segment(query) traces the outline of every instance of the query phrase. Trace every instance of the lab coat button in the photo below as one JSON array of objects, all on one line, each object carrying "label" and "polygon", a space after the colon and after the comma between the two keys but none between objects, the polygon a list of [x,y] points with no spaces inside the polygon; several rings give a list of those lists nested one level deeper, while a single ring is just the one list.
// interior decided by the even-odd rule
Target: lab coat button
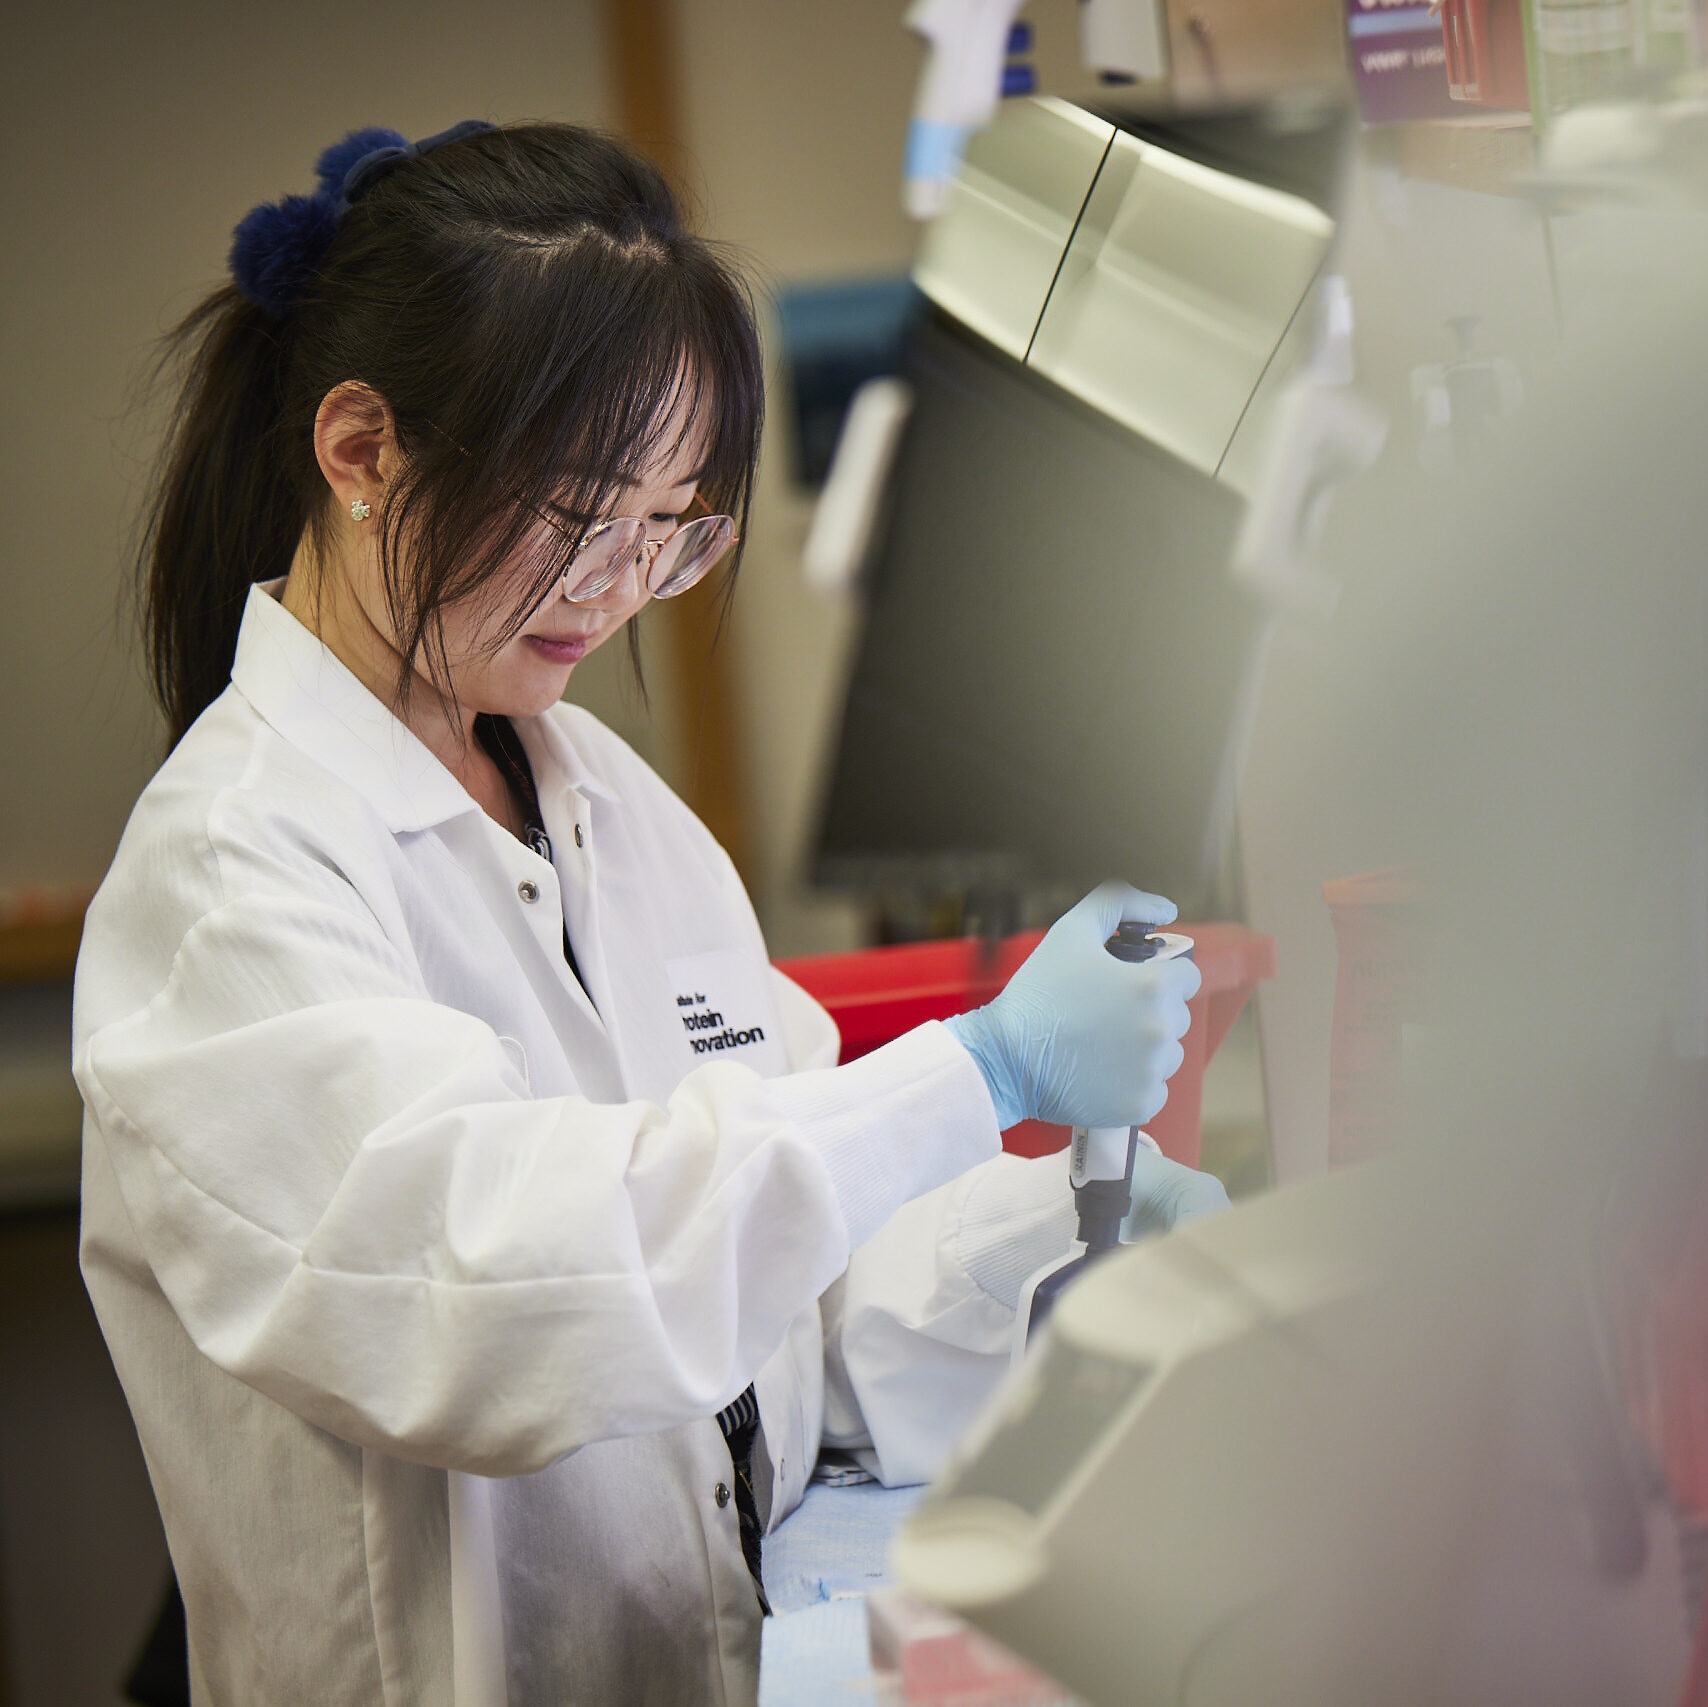
[{"label": "lab coat button", "polygon": [[726,1508],[731,1498],[731,1490],[727,1484],[719,1481],[714,1490],[714,1498],[719,1509]]},{"label": "lab coat button", "polygon": [[584,833],[582,825],[579,822],[575,824],[573,833],[575,845],[579,848],[584,845]]},{"label": "lab coat button", "polygon": [[517,892],[520,898],[524,903],[531,904],[538,900],[540,893],[539,886],[530,879],[524,879],[517,884]]}]

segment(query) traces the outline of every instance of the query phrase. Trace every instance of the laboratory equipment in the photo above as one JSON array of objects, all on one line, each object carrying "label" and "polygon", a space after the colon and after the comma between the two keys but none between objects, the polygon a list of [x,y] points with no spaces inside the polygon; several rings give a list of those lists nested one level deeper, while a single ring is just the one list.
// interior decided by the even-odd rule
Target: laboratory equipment
[{"label": "laboratory equipment", "polygon": [[1287,377],[1305,352],[1306,297],[1329,249],[1344,112],[1312,106],[1155,118],[1095,114],[1054,100],[1015,100],[972,142],[946,212],[927,232],[914,278],[933,310],[918,328],[906,379],[912,402],[883,494],[856,507],[876,524],[862,630],[820,822],[812,874],[821,885],[917,893],[1079,891],[1114,872],[1142,878],[1199,918],[1233,910],[1222,877],[1233,788],[1267,608],[1226,572]]},{"label": "laboratory equipment", "polygon": [[850,399],[802,553],[802,578],[819,594],[838,599],[851,594],[869,558],[878,523],[884,487],[912,401],[911,389],[897,377],[867,379]]},{"label": "laboratory equipment", "polygon": [[1530,103],[1521,0],[1445,0],[1440,17],[1446,50],[1449,91],[1453,100],[1491,107],[1528,110]]},{"label": "laboratory equipment", "polygon": [[[1124,1220],[1131,1208],[1135,1151],[1141,1143],[1156,1149],[1155,1141],[1135,1124],[1111,1127],[1075,1127],[1070,1140],[1069,1173],[1078,1220],[1076,1242],[1069,1252],[1035,1272],[1023,1286],[1016,1320],[1015,1357],[1018,1362],[1064,1290],[1097,1261],[1119,1247]],[[1155,932],[1147,923],[1124,923],[1105,945],[1115,959],[1131,963],[1191,957],[1194,945],[1188,936]]]},{"label": "laboratory equipment", "polygon": [[[929,1495],[899,1531],[891,1561],[902,1589],[967,1619],[1091,1702],[1300,1702],[1275,1641],[1278,1626],[1296,1619],[1307,1650],[1309,1606],[1296,1597],[1295,1550],[1337,1512],[1301,1475],[1299,1441],[1332,1441],[1340,1398],[1324,1380],[1325,1357],[1338,1374],[1346,1358],[1335,1331],[1355,1318],[1375,1260],[1362,1180],[1343,1174],[1283,1197],[1263,1198],[1106,1258],[1059,1300],[1044,1333]],[[1206,1430],[1213,1430],[1223,1450],[1204,1451]]]},{"label": "laboratory equipment", "polygon": [[1166,13],[1160,0],[1080,0],[1081,40],[1083,62],[1109,84],[1161,79],[1167,77],[1170,63]]},{"label": "laboratory equipment", "polygon": [[[1699,1288],[1680,1313],[1708,1093],[1708,814],[1704,794],[1703,359],[1699,282],[1680,242],[1654,246],[1640,313],[1628,304],[1640,221],[1625,213],[1572,234],[1620,287],[1607,310],[1572,324],[1557,368],[1526,376],[1530,401],[1478,475],[1447,488],[1403,457],[1329,550],[1366,571],[1315,644],[1312,663],[1337,691],[1286,720],[1295,821],[1341,790],[1357,790],[1361,848],[1425,872],[1437,911],[1418,920],[1424,1049],[1407,1051],[1392,1153],[1279,1191],[1106,1259],[1062,1298],[1043,1335],[900,1538],[893,1560],[903,1587],[961,1614],[1092,1703],[1561,1707],[1677,1703],[1705,1598],[1678,1509],[1700,1498],[1703,1421],[1679,1399],[1702,1388]],[[1613,927],[1576,929],[1586,904]]]},{"label": "laboratory equipment", "polygon": [[1001,95],[1002,72],[1011,26],[1024,0],[914,0],[905,17],[905,27],[925,40],[927,51],[907,138],[904,172],[904,205],[912,217],[926,219],[939,213],[969,135],[991,119]]},{"label": "laboratory equipment", "polygon": [[[906,28],[923,39],[927,49],[907,136],[902,200],[909,215],[927,220],[943,213],[968,140],[991,120],[1003,95],[1030,91],[1030,78],[1011,79],[1004,75],[1017,14],[1025,0],[914,0],[903,19]],[[1161,0],[1080,0],[1081,40],[1084,62],[1107,82],[1120,84],[1166,77],[1169,63],[1166,18]]]},{"label": "laboratory equipment", "polygon": [[[1155,1701],[1190,1707],[1530,1706],[1612,1700],[1669,1707],[1683,1648],[1666,1521],[1639,1493],[1596,1335],[1584,1316],[1583,1270],[1502,1192],[1463,1204],[1465,1157],[1406,1153],[1299,1184],[1110,1255],[1061,1297],[1041,1337],[895,1540],[891,1568],[904,1591],[962,1617],[1096,1707]],[[1538,1296],[1517,1277],[1556,1277]]]},{"label": "laboratory equipment", "polygon": [[1257,639],[1259,607],[1220,573],[1240,519],[1235,496],[1139,444],[946,324],[921,329],[910,376],[914,399],[890,493],[820,828],[815,874],[828,887],[925,890],[1052,883],[1079,889],[1114,872],[1132,873],[1204,916],[1216,860],[1210,825],[1218,768]]}]

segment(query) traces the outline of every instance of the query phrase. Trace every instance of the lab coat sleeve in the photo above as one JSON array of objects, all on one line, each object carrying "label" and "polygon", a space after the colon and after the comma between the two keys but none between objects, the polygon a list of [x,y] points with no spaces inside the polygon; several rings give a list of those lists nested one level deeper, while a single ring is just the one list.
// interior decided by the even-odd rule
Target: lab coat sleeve
[{"label": "lab coat sleeve", "polygon": [[840,1036],[835,1022],[821,1004],[774,965],[771,970],[773,992],[783,1033],[785,1051],[791,1072],[836,1066],[840,1051]]},{"label": "lab coat sleeve", "polygon": [[926,1026],[858,1063],[766,1080],[740,1065],[714,1064],[690,1073],[666,1106],[532,1098],[504,1041],[476,1017],[423,998],[413,965],[354,896],[339,902],[335,883],[309,895],[252,891],[203,913],[180,941],[164,984],[140,1009],[109,1018],[81,1038],[74,1067],[88,1108],[88,1142],[104,1144],[149,1269],[197,1348],[221,1367],[334,1435],[410,1459],[492,1475],[530,1473],[583,1443],[708,1416],[740,1391],[861,1244],[902,1204],[990,1155],[998,1138],[977,1068],[942,1026]]},{"label": "lab coat sleeve", "polygon": [[[824,1443],[868,1450],[881,1478],[890,1486],[929,1480],[1009,1367],[1018,1294],[1030,1274],[1066,1252],[1077,1230],[1064,1153],[1033,1160],[997,1155],[961,1178],[904,1206],[851,1255],[848,1269],[819,1300],[825,1366],[819,1412]],[[779,973],[778,1005],[792,1067],[834,1061],[839,1041],[834,1023],[818,1003]]]},{"label": "lab coat sleeve", "polygon": [[871,1449],[871,1461],[885,1485],[930,1481],[1009,1368],[1019,1293],[1032,1272],[1068,1251],[1076,1225],[1064,1153],[1032,1159],[1001,1155],[898,1210],[873,1237],[853,1252],[845,1277],[820,1300],[826,1336],[826,1443]]}]

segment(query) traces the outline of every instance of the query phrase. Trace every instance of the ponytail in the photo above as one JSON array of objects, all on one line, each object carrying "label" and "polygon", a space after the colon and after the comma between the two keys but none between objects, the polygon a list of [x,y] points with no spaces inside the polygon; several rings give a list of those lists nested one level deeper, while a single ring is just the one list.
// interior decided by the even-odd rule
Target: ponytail
[{"label": "ponytail", "polygon": [[308,516],[282,429],[289,323],[280,323],[227,285],[187,315],[166,340],[161,366],[181,372],[182,381],[143,526],[136,567],[152,685],[174,744],[229,682],[245,602],[252,583],[286,575]]}]

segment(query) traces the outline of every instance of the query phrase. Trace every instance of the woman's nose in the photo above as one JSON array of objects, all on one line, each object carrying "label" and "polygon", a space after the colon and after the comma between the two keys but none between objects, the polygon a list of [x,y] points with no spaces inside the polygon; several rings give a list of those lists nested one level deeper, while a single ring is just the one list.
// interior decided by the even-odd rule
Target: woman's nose
[{"label": "woman's nose", "polygon": [[643,540],[624,560],[622,569],[609,586],[591,598],[574,601],[581,605],[606,611],[617,611],[644,604],[651,595],[647,585],[647,576],[663,542]]}]

